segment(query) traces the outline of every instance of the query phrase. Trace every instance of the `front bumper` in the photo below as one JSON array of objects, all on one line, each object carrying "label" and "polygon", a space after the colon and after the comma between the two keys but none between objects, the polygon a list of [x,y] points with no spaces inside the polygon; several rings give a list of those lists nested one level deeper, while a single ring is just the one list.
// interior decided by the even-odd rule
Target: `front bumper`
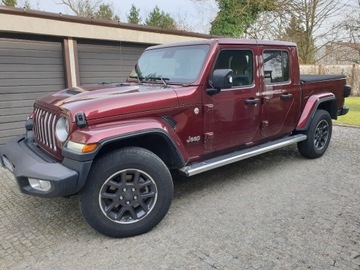
[{"label": "front bumper", "polygon": [[[1,149],[0,155],[2,165],[11,171],[15,177],[21,191],[22,192],[30,195],[44,197],[56,197],[73,195],[79,191],[83,186],[92,162],[90,161],[81,162],[65,158],[62,163],[55,160],[41,150],[32,139],[32,135],[26,138],[23,135],[10,141]],[[51,186],[45,190],[39,190],[35,188],[30,184],[29,179],[35,179],[49,182]]]}]

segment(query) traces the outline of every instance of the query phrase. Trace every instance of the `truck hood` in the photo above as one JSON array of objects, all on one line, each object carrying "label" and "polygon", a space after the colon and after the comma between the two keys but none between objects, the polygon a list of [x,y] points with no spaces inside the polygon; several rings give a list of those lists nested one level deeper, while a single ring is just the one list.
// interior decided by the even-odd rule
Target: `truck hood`
[{"label": "truck hood", "polygon": [[160,84],[148,84],[145,85],[131,84],[124,85],[100,85],[94,86],[69,88],[41,98],[35,102],[46,107],[56,107],[69,112],[74,122],[76,113],[84,113],[88,121],[106,118],[113,120],[116,118],[120,119],[130,115],[135,116],[140,116],[146,113],[150,113],[156,114],[161,113],[179,106],[178,98],[172,86],[165,88]]}]

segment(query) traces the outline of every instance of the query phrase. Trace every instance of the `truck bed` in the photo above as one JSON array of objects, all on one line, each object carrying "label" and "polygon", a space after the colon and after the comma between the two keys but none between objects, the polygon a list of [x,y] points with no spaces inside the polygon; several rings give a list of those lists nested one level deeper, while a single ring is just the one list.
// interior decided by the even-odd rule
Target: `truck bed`
[{"label": "truck bed", "polygon": [[300,82],[303,83],[308,83],[324,81],[335,80],[341,80],[346,78],[346,76],[344,75],[300,75]]},{"label": "truck bed", "polygon": [[330,92],[334,94],[336,98],[337,105],[337,109],[343,108],[344,104],[344,89],[346,82],[346,76],[342,75],[300,75],[300,79],[304,102],[302,106],[302,111],[306,103],[310,96],[317,94]]}]

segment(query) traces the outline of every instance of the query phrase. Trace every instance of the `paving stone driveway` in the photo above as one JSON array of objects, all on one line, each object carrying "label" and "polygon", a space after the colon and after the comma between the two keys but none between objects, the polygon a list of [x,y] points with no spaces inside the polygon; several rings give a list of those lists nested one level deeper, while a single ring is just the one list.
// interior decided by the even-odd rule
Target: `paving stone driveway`
[{"label": "paving stone driveway", "polygon": [[12,176],[0,168],[0,269],[179,269],[360,269],[360,220],[360,128],[334,127],[333,138],[327,153],[320,159],[308,160],[301,157],[294,146],[286,148],[222,168],[189,179],[175,178],[175,197],[168,215],[153,231],[141,236],[125,239],[112,239],[101,235],[92,230],[81,217],[76,197],[70,198],[44,199],[27,196],[20,193]]}]

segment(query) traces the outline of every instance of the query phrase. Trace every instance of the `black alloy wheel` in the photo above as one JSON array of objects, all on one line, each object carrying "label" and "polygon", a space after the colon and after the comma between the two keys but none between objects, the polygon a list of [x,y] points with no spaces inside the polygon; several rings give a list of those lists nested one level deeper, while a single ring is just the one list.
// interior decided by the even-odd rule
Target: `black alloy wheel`
[{"label": "black alloy wheel", "polygon": [[100,190],[99,195],[99,204],[104,215],[112,221],[122,224],[128,224],[136,222],[146,217],[153,209],[157,200],[157,187],[155,181],[146,172],[136,169],[127,169],[118,172],[112,175],[105,181]]},{"label": "black alloy wheel", "polygon": [[307,139],[298,143],[297,145],[300,153],[302,156],[313,159],[320,157],[324,154],[328,147],[331,139],[332,131],[332,121],[330,115],[327,111],[319,109],[321,110],[317,110],[308,128],[304,133],[307,137]]},{"label": "black alloy wheel", "polygon": [[156,155],[148,150],[138,147],[126,147],[128,148],[118,149],[104,155],[96,159],[91,169],[86,183],[79,195],[80,201],[80,208],[84,217],[91,227],[103,234],[112,237],[128,237],[138,235],[147,232],[157,225],[163,218],[166,214],[171,204],[173,196],[173,184],[171,175],[165,163]]}]

